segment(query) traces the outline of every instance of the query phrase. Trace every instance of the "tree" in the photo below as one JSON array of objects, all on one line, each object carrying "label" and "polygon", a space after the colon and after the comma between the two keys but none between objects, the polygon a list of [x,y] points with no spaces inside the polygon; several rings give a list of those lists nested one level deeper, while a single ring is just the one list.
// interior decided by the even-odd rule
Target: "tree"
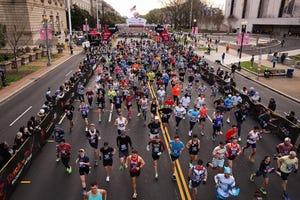
[{"label": "tree", "polygon": [[213,21],[212,19],[213,23],[217,26],[217,31],[221,30],[220,29],[220,27],[223,23],[224,19],[224,16],[221,12],[219,13],[218,14],[214,16]]},{"label": "tree", "polygon": [[234,15],[230,15],[227,19],[229,27],[229,32],[232,32],[232,27],[234,23],[238,20]]},{"label": "tree", "polygon": [[1,48],[5,47],[7,42],[6,41],[6,26],[1,24],[0,25],[0,48]]},{"label": "tree", "polygon": [[25,38],[25,25],[24,25],[21,27],[17,27],[16,25],[12,25],[12,27],[9,27],[8,25],[8,30],[6,31],[10,34],[6,34],[6,39],[13,52],[15,64],[15,68],[17,69],[17,73],[19,71],[17,63],[18,51],[20,48],[20,47],[25,45],[29,43],[30,37]]}]

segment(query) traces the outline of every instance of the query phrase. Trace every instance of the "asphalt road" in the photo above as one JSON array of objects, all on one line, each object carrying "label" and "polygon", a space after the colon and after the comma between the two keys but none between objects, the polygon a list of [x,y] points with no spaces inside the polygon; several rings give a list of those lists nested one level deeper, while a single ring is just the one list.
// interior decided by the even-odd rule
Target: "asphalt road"
[{"label": "asphalt road", "polygon": [[28,87],[18,93],[12,97],[1,103],[0,108],[0,113],[2,113],[0,117],[0,122],[1,126],[0,131],[0,141],[6,141],[11,145],[15,136],[19,128],[24,125],[27,125],[27,122],[31,116],[35,116],[45,101],[45,94],[49,86],[51,89],[53,94],[58,87],[73,74],[78,67],[78,63],[83,60],[83,53],[75,56],[63,63],[58,67],[39,79],[35,80],[35,82]]},{"label": "asphalt road", "polygon": [[[31,181],[31,184],[19,184],[11,198],[12,200],[29,199],[35,200],[40,199],[46,200],[59,199],[67,199],[74,200],[81,199],[81,185],[75,161],[77,155],[78,149],[85,148],[88,155],[92,158],[92,150],[89,146],[87,140],[83,131],[84,127],[82,119],[79,113],[75,112],[75,125],[73,133],[66,133],[66,140],[73,146],[71,163],[73,167],[73,171],[72,175],[68,175],[65,171],[61,163],[56,164],[55,159],[55,144],[51,142],[45,145],[38,157],[34,160],[30,170],[22,179]],[[181,199],[177,185],[171,179],[171,174],[170,161],[166,151],[161,157],[159,161],[159,181],[154,180],[154,171],[152,165],[151,153],[146,151],[146,142],[148,141],[147,128],[143,126],[142,120],[134,117],[127,126],[129,135],[133,141],[133,147],[137,149],[146,162],[138,181],[138,199],[155,199],[159,200],[166,199]],[[263,138],[258,144],[258,151],[255,164],[249,163],[248,158],[250,150],[236,159],[233,166],[233,173],[236,179],[237,184],[241,189],[240,195],[237,199],[250,200],[254,192],[262,182],[262,177],[256,179],[255,184],[249,182],[249,174],[258,168],[260,162],[265,155],[273,155],[275,152],[275,145],[280,142],[276,135],[269,134],[263,136]],[[130,199],[132,192],[130,179],[128,169],[125,171],[118,171],[119,162],[116,154],[114,157],[114,167],[109,185],[105,181],[105,174],[102,165],[96,168],[92,168],[92,172],[87,179],[87,184],[93,180],[97,180],[101,188],[108,189],[108,199],[118,199],[123,200]],[[253,86],[261,92],[263,102],[267,102],[270,96],[275,97],[279,111],[288,111],[291,109],[299,110],[299,105],[265,88],[237,75],[237,81],[238,85],[250,87]],[[113,122],[116,117],[115,110],[113,113],[112,122],[108,122],[109,111],[105,111],[103,123],[97,124],[97,111],[94,109],[89,116],[89,121],[95,123],[102,135],[101,147],[104,141],[108,141],[113,147],[116,147],[115,139],[117,135],[116,129],[113,125]],[[212,142],[211,138],[212,128],[211,122],[208,119],[206,123],[205,136],[201,136],[201,148],[199,156],[206,162],[211,160],[211,151],[224,136],[220,136],[216,142]],[[209,176],[207,184],[199,187],[198,199],[216,199],[214,191],[213,176],[217,173],[209,168]],[[270,199],[275,200],[279,199],[282,192],[280,179],[277,175],[272,174],[270,180],[270,184],[267,190],[268,194],[266,199]],[[37,108],[43,103],[44,92],[48,86],[42,82],[49,81],[52,74],[40,80],[43,86],[39,85],[35,86],[40,89],[40,96],[34,98],[21,108],[14,112],[20,113],[34,102]],[[291,199],[298,199],[300,192],[297,187],[300,182],[299,175],[292,174],[289,178],[288,192],[290,195]],[[257,123],[255,119],[249,117],[243,126],[242,133],[242,140],[241,145],[245,144],[246,133],[254,127]],[[188,121],[184,121],[180,124],[179,135],[185,144],[188,140]],[[184,176],[187,177],[189,156],[186,150],[180,158],[180,162]],[[173,117],[170,121],[169,131],[172,138],[175,134],[175,121]],[[67,66],[77,66],[76,62],[82,58],[80,56],[75,60],[71,60]],[[68,131],[68,124],[65,119],[61,126]],[[209,115],[211,115],[213,111],[212,105],[208,103]],[[193,133],[200,133],[199,126],[195,126]],[[64,78],[54,81],[58,85],[63,82]],[[224,133],[230,126],[225,123],[223,129]],[[17,104],[23,97],[19,98],[9,106]],[[15,116],[11,116],[6,124],[11,123]],[[9,131],[5,132],[1,129],[1,134],[8,135]],[[135,104],[134,105],[134,116],[137,114]],[[65,73],[60,72],[59,74],[66,74],[69,70],[65,69]],[[28,117],[24,116],[26,122],[30,115],[28,112]],[[273,160],[272,164],[275,168],[275,163]],[[78,101],[74,105],[78,107]],[[209,96],[209,90],[206,95]],[[15,96],[13,100],[19,96]],[[234,121],[233,116],[231,121]]]}]

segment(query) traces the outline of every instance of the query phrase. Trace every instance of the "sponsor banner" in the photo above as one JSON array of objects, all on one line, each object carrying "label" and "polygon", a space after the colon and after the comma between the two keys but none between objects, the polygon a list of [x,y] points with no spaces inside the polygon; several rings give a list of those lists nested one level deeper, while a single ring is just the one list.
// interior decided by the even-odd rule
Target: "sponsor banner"
[{"label": "sponsor banner", "polygon": [[83,31],[89,31],[90,29],[89,25],[83,25]]},{"label": "sponsor banner", "polygon": [[[245,35],[244,33],[243,45],[248,45],[249,43],[250,36],[247,32]],[[242,34],[240,34],[242,33],[238,34],[238,44],[240,47],[242,39]]]},{"label": "sponsor banner", "polygon": [[[41,28],[40,31],[40,39],[44,41],[45,39],[46,41],[46,28]],[[48,28],[48,40],[52,40],[52,29],[50,28]]]},{"label": "sponsor banner", "polygon": [[133,18],[135,17],[126,19],[126,22],[128,26],[143,26],[143,28],[146,24],[147,20],[142,18]]},{"label": "sponsor banner", "polygon": [[102,41],[103,41],[107,42],[112,34],[112,33],[106,28],[102,34]]}]

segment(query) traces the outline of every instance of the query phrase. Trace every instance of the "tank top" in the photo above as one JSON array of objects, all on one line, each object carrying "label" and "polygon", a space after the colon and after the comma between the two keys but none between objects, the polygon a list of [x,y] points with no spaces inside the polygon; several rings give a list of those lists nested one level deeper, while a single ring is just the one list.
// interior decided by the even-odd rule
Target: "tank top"
[{"label": "tank top", "polygon": [[230,145],[230,149],[228,151],[228,157],[236,157],[239,150],[239,145],[235,144],[237,145],[233,145],[231,142]]},{"label": "tank top", "polygon": [[80,105],[81,114],[83,115],[87,115],[88,114],[87,107],[86,105],[82,105],[81,107]]},{"label": "tank top", "polygon": [[198,153],[199,152],[198,143],[198,139],[194,144],[193,140],[190,146],[189,151],[190,155],[192,153]]},{"label": "tank top", "polygon": [[141,108],[144,110],[148,109],[147,108],[147,103],[148,105],[147,99],[141,99]]},{"label": "tank top", "polygon": [[192,170],[193,176],[192,175],[192,180],[196,182],[199,182],[203,180],[206,173],[207,173],[205,168],[204,167],[200,167],[194,166]]},{"label": "tank top", "polygon": [[155,113],[156,112],[157,104],[153,104],[152,102],[151,107],[150,109],[152,113]]},{"label": "tank top", "polygon": [[255,144],[256,142],[256,140],[259,136],[258,132],[254,132],[252,129],[251,134],[252,132],[251,136],[248,136],[247,139],[247,143],[251,144]]},{"label": "tank top", "polygon": [[119,119],[121,118],[117,118],[117,120],[118,124],[117,129],[121,130],[125,130],[125,118]]},{"label": "tank top", "polygon": [[140,163],[138,161],[138,156],[134,159],[131,155],[130,162],[130,172],[131,172],[135,173],[139,171],[139,170],[136,168],[140,166]]},{"label": "tank top", "polygon": [[102,196],[99,189],[98,190],[97,194],[94,198],[90,192],[88,199],[89,200],[102,200]]}]

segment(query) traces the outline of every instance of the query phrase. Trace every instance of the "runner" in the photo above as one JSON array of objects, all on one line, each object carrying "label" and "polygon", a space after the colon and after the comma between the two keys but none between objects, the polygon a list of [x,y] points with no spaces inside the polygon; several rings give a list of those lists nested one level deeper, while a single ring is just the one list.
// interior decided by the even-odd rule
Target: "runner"
[{"label": "runner", "polygon": [[[53,133],[56,145],[56,149],[60,143],[61,140],[64,139],[64,131],[58,124],[56,125],[55,126]],[[60,158],[58,154],[56,155],[57,159],[56,157],[56,162],[59,162],[60,160]]]},{"label": "runner", "polygon": [[262,175],[264,180],[263,183],[262,187],[259,188],[262,194],[266,195],[267,194],[266,189],[269,183],[269,174],[273,172],[274,172],[274,167],[273,169],[270,165],[271,161],[271,157],[269,156],[265,156],[261,163],[259,169],[255,172],[257,173],[252,173],[250,176],[250,181],[253,182],[255,177],[258,177]]},{"label": "runner", "polygon": [[201,108],[200,109],[200,113],[199,122],[201,126],[201,135],[204,136],[204,133],[205,123],[207,116],[207,110],[206,105],[207,104],[203,103]]},{"label": "runner", "polygon": [[84,200],[107,200],[107,191],[103,189],[98,189],[98,186],[96,182],[90,184],[91,186],[90,188],[91,190],[87,192],[88,193],[84,196]]},{"label": "runner", "polygon": [[[161,116],[161,120],[164,128],[168,127],[169,119],[171,115],[171,113],[173,113],[172,109],[169,107],[171,106],[165,105],[166,106],[158,110]],[[163,131],[164,133],[164,130]]]},{"label": "runner", "polygon": [[148,100],[145,95],[142,97],[143,98],[139,100],[139,104],[141,107],[141,109],[144,121],[144,126],[146,126],[146,120],[148,108]]},{"label": "runner", "polygon": [[230,143],[234,137],[235,138],[236,138],[238,134],[238,130],[236,125],[232,125],[231,127],[232,128],[228,130],[225,135],[226,143]]},{"label": "runner", "polygon": [[148,124],[148,129],[149,127],[150,131],[149,135],[150,139],[154,139],[155,136],[159,136],[160,125],[159,118],[160,117],[156,116],[154,117],[154,121],[153,121]]},{"label": "runner", "polygon": [[65,142],[65,139],[61,139],[61,140],[58,146],[57,147],[57,154],[58,156],[56,157],[60,157],[64,166],[65,166],[67,172],[70,174],[72,173],[72,168],[69,164],[71,152],[71,146],[70,144]]},{"label": "runner", "polygon": [[225,111],[224,118],[226,114],[227,118],[226,122],[229,124],[230,124],[230,118],[231,110],[233,106],[232,96],[230,93],[227,98],[224,100]]},{"label": "runner", "polygon": [[100,153],[103,160],[103,165],[105,169],[106,175],[106,182],[109,182],[110,180],[110,173],[112,170],[113,159],[112,158],[114,154],[115,156],[116,150],[116,149],[109,146],[108,142],[104,142],[104,146],[100,148]]},{"label": "runner", "polygon": [[126,162],[125,162],[129,154],[129,144],[132,149],[132,144],[131,139],[127,134],[126,136],[126,132],[123,131],[116,139],[117,145],[119,149],[119,155],[120,165],[119,170],[124,170],[122,169],[126,168]]},{"label": "runner", "polygon": [[114,91],[112,87],[109,87],[108,96],[110,103],[110,109],[112,107],[114,100],[114,98],[117,94],[115,90]]},{"label": "runner", "polygon": [[73,116],[73,112],[75,109],[73,105],[72,106],[73,101],[70,99],[65,103],[64,108],[66,115],[66,117],[69,121],[70,127],[69,129],[71,133],[72,131],[72,129],[74,125]]},{"label": "runner", "polygon": [[238,142],[236,138],[233,138],[231,143],[227,143],[225,146],[226,150],[226,153],[225,154],[228,162],[228,166],[232,169],[233,164],[233,160],[238,156],[240,155],[241,151],[240,144],[239,146]]},{"label": "runner", "polygon": [[198,109],[200,109],[203,105],[205,102],[205,97],[204,93],[200,93],[196,99],[195,98],[195,103]]},{"label": "runner", "polygon": [[130,94],[129,92],[126,96],[125,101],[126,106],[128,114],[128,119],[131,120],[132,118],[132,104],[133,98]]},{"label": "runner", "polygon": [[137,186],[136,179],[140,174],[141,170],[145,164],[145,163],[142,157],[137,154],[139,153],[135,150],[132,150],[132,154],[127,157],[125,166],[128,166],[129,164],[129,170],[132,182],[133,193],[132,198],[135,199],[137,198]]},{"label": "runner", "polygon": [[183,107],[181,102],[179,102],[178,106],[175,107],[174,111],[176,123],[176,128],[175,126],[176,132],[178,131],[178,127],[180,122],[183,118],[186,113],[186,109]]},{"label": "runner", "polygon": [[94,152],[94,165],[95,167],[98,166],[99,151],[98,146],[99,140],[101,140],[100,131],[95,128],[95,124],[90,124],[89,127],[88,131],[86,133],[86,137],[88,138],[90,146],[93,148]]},{"label": "runner", "polygon": [[192,138],[192,139],[187,142],[186,147],[189,151],[190,158],[189,167],[192,167],[193,165],[193,161],[197,161],[198,159],[198,153],[200,149],[200,140],[196,134],[194,134]]},{"label": "runner", "polygon": [[140,102],[143,96],[144,96],[144,92],[143,92],[139,89],[135,92],[136,102],[138,112],[137,117],[140,117],[141,113],[140,112],[141,106]]},{"label": "runner", "polygon": [[83,190],[83,193],[81,193],[85,196],[87,193],[86,189],[86,185],[85,174],[89,174],[90,170],[89,165],[90,167],[89,158],[90,157],[86,156],[85,151],[84,149],[80,149],[79,152],[79,154],[75,162],[75,163],[79,165],[79,173],[82,186]]},{"label": "runner", "polygon": [[172,176],[173,180],[176,180],[175,171],[175,161],[179,158],[181,154],[184,149],[184,145],[182,141],[181,142],[179,136],[174,136],[174,140],[172,140],[169,142],[170,146],[170,153],[172,164]]},{"label": "runner", "polygon": [[166,91],[162,88],[164,87],[160,87],[157,91],[157,95],[158,101],[160,105],[163,105],[166,93]]},{"label": "runner", "polygon": [[158,135],[153,138],[155,139],[151,139],[148,143],[147,148],[146,146],[147,151],[150,151],[150,144],[152,147],[152,153],[153,165],[155,172],[155,179],[158,179],[158,172],[157,168],[158,164],[158,161],[161,155],[165,150],[165,146],[163,142],[159,137]]},{"label": "runner", "polygon": [[238,135],[238,141],[241,141],[241,133],[242,123],[247,119],[248,113],[246,109],[246,108],[245,104],[242,104],[240,108],[234,112],[235,118],[237,123]]},{"label": "runner", "polygon": [[298,159],[296,156],[296,152],[294,151],[290,151],[288,155],[283,156],[278,159],[277,160],[277,166],[278,170],[276,171],[279,171],[281,175],[283,192],[283,198],[288,199],[289,196],[288,195],[286,191],[287,189],[288,177],[294,169],[294,173],[297,173],[298,171]]},{"label": "runner", "polygon": [[102,120],[102,112],[104,111],[105,105],[105,99],[103,94],[101,93],[99,93],[97,97],[98,113],[98,122],[100,123]]},{"label": "runner", "polygon": [[178,82],[177,84],[176,82],[175,86],[172,87],[172,92],[174,101],[174,103],[175,101],[177,106],[179,102],[180,92],[181,94],[181,88]]},{"label": "runner", "polygon": [[195,104],[194,108],[189,110],[188,112],[189,118],[189,122],[190,126],[188,134],[191,138],[192,135],[192,131],[194,127],[194,126],[199,119],[200,115],[200,113],[196,105]]},{"label": "runner", "polygon": [[123,98],[119,91],[116,91],[116,95],[113,97],[113,101],[115,105],[115,107],[117,111],[118,115],[121,111],[122,107],[122,102]]},{"label": "runner", "polygon": [[153,99],[150,103],[150,110],[151,116],[151,120],[155,119],[154,118],[157,114],[157,109],[158,105],[156,103],[156,99]]},{"label": "runner", "polygon": [[84,119],[85,125],[85,129],[87,132],[88,128],[88,112],[89,112],[87,104],[83,101],[81,101],[81,102],[78,109],[81,113],[83,119]]},{"label": "runner", "polygon": [[89,105],[89,109],[93,109],[93,103],[94,93],[92,89],[93,88],[88,88],[87,92],[86,90],[86,94],[88,101]]},{"label": "runner", "polygon": [[216,141],[216,137],[221,134],[222,134],[221,129],[221,128],[223,125],[223,116],[219,113],[221,112],[217,110],[215,113],[215,115],[212,121],[213,123],[213,129],[212,140],[215,141]]},{"label": "runner", "polygon": [[290,151],[293,149],[293,144],[291,144],[291,139],[288,137],[287,136],[284,140],[284,142],[280,143],[276,146],[276,150],[278,154],[279,155],[275,155],[276,160],[277,158],[282,156],[289,155]]},{"label": "runner", "polygon": [[247,142],[246,146],[242,147],[242,153],[244,153],[245,149],[249,148],[251,145],[252,149],[252,152],[250,156],[249,155],[249,159],[253,164],[255,161],[254,157],[256,153],[256,144],[259,139],[259,136],[260,132],[258,127],[256,125],[248,134],[247,138]]},{"label": "runner", "polygon": [[120,111],[119,116],[115,121],[114,124],[117,128],[118,135],[120,135],[122,131],[125,131],[126,129],[127,123],[128,125],[128,120],[124,117],[123,116],[123,115]]},{"label": "runner", "polygon": [[191,98],[187,93],[180,99],[180,103],[182,103],[182,106],[187,110],[188,110],[190,102],[191,102]]},{"label": "runner", "polygon": [[192,189],[192,199],[195,200],[197,199],[197,192],[198,192],[197,188],[200,184],[201,183],[206,184],[207,177],[208,177],[207,173],[207,169],[203,166],[203,162],[200,158],[197,162],[197,164],[193,166],[193,165],[189,168],[188,175],[189,188]]},{"label": "runner", "polygon": [[198,93],[199,95],[203,94],[203,98],[205,95],[205,91],[206,93],[207,88],[202,81],[201,84],[198,88]]},{"label": "runner", "polygon": [[213,158],[211,164],[209,161],[206,165],[207,167],[211,167],[213,169],[217,169],[218,171],[218,173],[222,173],[224,165],[226,149],[225,146],[225,144],[221,141],[217,147],[215,147],[212,153]]},{"label": "runner", "polygon": [[228,167],[224,167],[224,173],[220,173],[216,175],[215,175],[214,179],[216,186],[216,190],[217,198],[220,200],[224,200],[230,197],[237,196],[238,196],[240,190],[239,188],[235,188],[235,179],[231,174],[231,169]]}]

